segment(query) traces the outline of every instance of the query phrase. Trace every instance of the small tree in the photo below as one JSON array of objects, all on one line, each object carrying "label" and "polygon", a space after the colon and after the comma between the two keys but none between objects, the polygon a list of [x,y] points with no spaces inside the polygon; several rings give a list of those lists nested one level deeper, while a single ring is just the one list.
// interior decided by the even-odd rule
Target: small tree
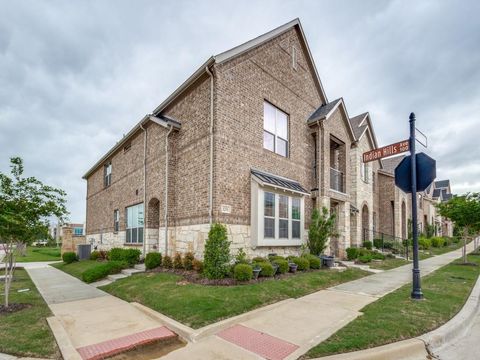
[{"label": "small tree", "polygon": [[212,225],[205,245],[204,262],[204,268],[203,272],[208,279],[220,279],[226,277],[229,273],[230,249],[230,243],[227,237],[227,230],[224,225],[216,223]]},{"label": "small tree", "polygon": [[325,250],[327,242],[329,237],[336,236],[336,230],[335,213],[330,214],[327,208],[323,206],[321,214],[318,209],[314,209],[312,213],[311,222],[309,229],[308,240],[307,245],[309,249],[311,254],[316,255],[320,255]]},{"label": "small tree", "polygon": [[455,225],[463,230],[463,238],[464,242],[463,253],[463,260],[465,264],[467,262],[466,251],[467,237],[477,234],[480,230],[480,193],[468,193],[465,195],[452,197],[449,201],[439,204],[438,208],[441,215],[453,221]]},{"label": "small tree", "polygon": [[23,177],[23,163],[21,158],[15,157],[10,159],[11,165],[11,176],[0,173],[0,242],[5,252],[5,307],[9,306],[9,291],[16,263],[15,258],[16,252],[21,249],[25,249],[26,244],[30,243],[44,233],[48,225],[47,217],[56,216],[61,220],[67,214],[65,203],[65,193],[61,190],[45,185],[34,177]]}]

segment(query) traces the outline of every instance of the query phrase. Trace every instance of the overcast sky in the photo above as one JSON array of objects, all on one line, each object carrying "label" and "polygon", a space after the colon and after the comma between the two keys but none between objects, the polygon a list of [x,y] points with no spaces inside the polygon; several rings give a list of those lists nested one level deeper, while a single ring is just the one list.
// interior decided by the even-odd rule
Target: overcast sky
[{"label": "overcast sky", "polygon": [[379,144],[384,145],[407,138],[409,112],[416,112],[419,127],[429,138],[429,152],[437,161],[437,179],[450,178],[454,192],[480,191],[480,38],[480,1],[264,1],[63,1],[0,1],[0,171],[8,171],[8,157],[18,155],[24,159],[27,173],[67,191],[71,221],[84,222],[86,185],[81,176],[145,114],[149,113],[211,55],[224,51],[298,17],[301,21],[329,101],[343,96],[350,117],[369,110]]}]

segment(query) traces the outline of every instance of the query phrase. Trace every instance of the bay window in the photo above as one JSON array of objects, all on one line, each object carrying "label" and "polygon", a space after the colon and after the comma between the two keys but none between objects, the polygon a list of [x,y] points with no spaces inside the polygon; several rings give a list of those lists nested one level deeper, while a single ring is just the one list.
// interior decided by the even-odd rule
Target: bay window
[{"label": "bay window", "polygon": [[126,243],[143,243],[143,236],[144,214],[144,204],[142,203],[137,205],[131,206],[126,208]]}]

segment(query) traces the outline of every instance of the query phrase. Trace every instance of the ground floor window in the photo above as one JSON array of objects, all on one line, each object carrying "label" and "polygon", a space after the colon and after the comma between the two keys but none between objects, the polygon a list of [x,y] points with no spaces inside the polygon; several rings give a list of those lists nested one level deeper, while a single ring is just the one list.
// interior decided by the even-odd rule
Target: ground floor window
[{"label": "ground floor window", "polygon": [[303,198],[299,196],[281,194],[266,190],[259,190],[259,198],[262,198],[263,206],[259,213],[260,217],[263,218],[263,236],[266,245],[270,242],[274,245],[275,241],[282,241],[300,240],[302,233],[303,212],[302,208],[303,202]]},{"label": "ground floor window", "polygon": [[144,204],[143,203],[126,208],[126,243],[143,243],[143,237],[144,215]]}]

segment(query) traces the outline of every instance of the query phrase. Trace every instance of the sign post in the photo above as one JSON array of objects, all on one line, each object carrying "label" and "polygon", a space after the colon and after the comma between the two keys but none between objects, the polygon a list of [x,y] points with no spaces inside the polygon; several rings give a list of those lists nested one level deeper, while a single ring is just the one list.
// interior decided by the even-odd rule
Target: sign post
[{"label": "sign post", "polygon": [[411,298],[419,300],[424,298],[421,288],[418,249],[418,231],[417,208],[417,182],[416,165],[415,134],[415,114],[412,112],[409,117],[410,127],[410,139],[411,165],[411,185],[412,207],[412,225],[413,247],[413,283],[411,295]]}]

